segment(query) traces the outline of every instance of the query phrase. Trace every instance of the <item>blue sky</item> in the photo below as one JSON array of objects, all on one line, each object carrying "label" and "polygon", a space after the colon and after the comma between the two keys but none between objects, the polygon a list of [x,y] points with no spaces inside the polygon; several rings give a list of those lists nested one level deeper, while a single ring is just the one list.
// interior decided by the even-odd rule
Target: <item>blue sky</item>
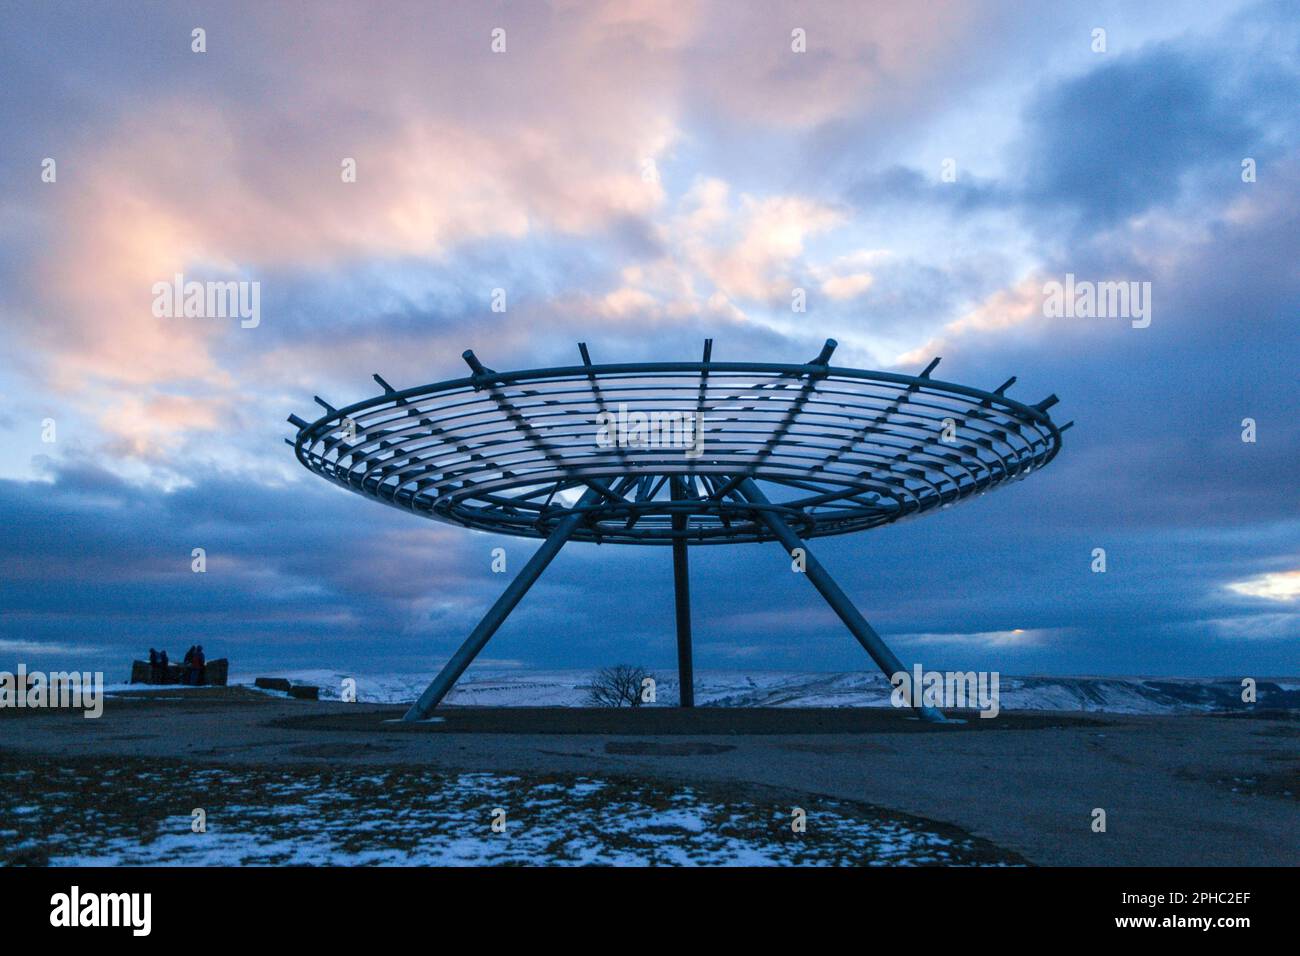
[{"label": "blue sky", "polygon": [[[465,347],[496,369],[573,363],[581,339],[599,361],[694,360],[708,336],[719,360],[802,361],[833,335],[841,364],[913,372],[940,354],[944,379],[990,388],[1017,374],[1013,395],[1031,403],[1055,391],[1057,419],[1078,421],[1053,464],[1033,479],[922,520],[816,544],[818,554],[905,661],[1026,673],[1295,674],[1300,657],[1300,529],[1296,480],[1300,293],[1300,19],[1293,4],[766,4],[741,18],[732,4],[623,2],[513,5],[7,4],[0,13],[0,436],[0,665],[120,667],[153,644],[177,653],[196,641],[242,670],[319,666],[347,669],[434,668],[456,647],[506,582],[489,568],[495,546],[518,568],[536,545],[421,521],[334,489],[300,469],[284,442],[289,411],[312,418],[314,393],[342,405],[371,395],[375,371],[400,388],[461,375]],[[485,652],[485,663],[539,668],[673,663],[671,563],[664,549],[568,547]],[[698,668],[830,670],[870,667],[859,648],[775,546],[698,549],[691,565]],[[260,282],[262,322],[154,317],[151,286],[175,275]],[[1045,316],[1043,287],[1065,278],[1152,283],[1152,323]],[[193,547],[207,549],[207,573],[190,572]],[[807,290],[807,313],[791,311],[791,289]],[[1107,573],[1089,570],[1096,547],[1107,549]],[[343,159],[356,159],[357,182],[342,182]],[[1242,442],[1242,419],[1256,420],[1257,441]],[[206,30],[206,52],[191,50],[193,28]],[[489,309],[496,288],[506,290],[506,312]]]}]

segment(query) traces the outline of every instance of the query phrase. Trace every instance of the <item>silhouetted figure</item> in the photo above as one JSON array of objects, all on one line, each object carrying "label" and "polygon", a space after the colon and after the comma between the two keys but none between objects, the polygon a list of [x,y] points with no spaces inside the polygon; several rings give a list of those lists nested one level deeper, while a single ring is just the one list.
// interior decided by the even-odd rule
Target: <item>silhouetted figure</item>
[{"label": "silhouetted figure", "polygon": [[202,685],[204,679],[205,657],[203,651],[202,646],[198,644],[195,648],[190,664],[191,683],[195,685]]},{"label": "silhouetted figure", "polygon": [[156,649],[150,647],[149,654],[150,676],[149,683],[154,684],[159,684],[163,682],[159,667],[159,655]]},{"label": "silhouetted figure", "polygon": [[169,670],[169,661],[167,653],[164,648],[159,654],[159,662],[160,678],[157,683],[165,684],[168,682]]},{"label": "silhouetted figure", "polygon": [[186,652],[183,659],[183,665],[181,673],[181,683],[186,684],[191,684],[191,675],[192,663],[195,651],[195,646],[191,645]]}]

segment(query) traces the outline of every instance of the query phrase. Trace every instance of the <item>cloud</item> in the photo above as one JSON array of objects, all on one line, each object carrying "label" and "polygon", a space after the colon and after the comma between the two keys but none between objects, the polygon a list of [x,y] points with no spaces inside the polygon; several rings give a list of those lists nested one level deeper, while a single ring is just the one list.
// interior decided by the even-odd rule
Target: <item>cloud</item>
[{"label": "cloud", "polygon": [[1220,89],[1225,79],[1215,60],[1166,45],[1117,58],[1059,86],[1030,107],[1028,116],[1035,133],[1025,167],[1029,174],[1028,195],[1032,201],[1075,206],[1090,224],[1106,225],[1179,197],[1184,174],[1194,166],[1221,162],[1234,166],[1243,142],[1253,141],[1255,133]]},{"label": "cloud", "polygon": [[1278,602],[1293,602],[1300,598],[1300,569],[1282,572],[1271,572],[1244,580],[1232,582],[1226,585],[1227,589],[1238,594]]},{"label": "cloud", "polygon": [[597,297],[581,298],[577,304],[612,320],[680,322],[699,314],[725,323],[761,319],[768,308],[790,309],[793,291],[806,285],[805,276],[817,278],[842,293],[856,281],[865,289],[860,275],[841,275],[845,263],[861,260],[841,258],[824,266],[806,259],[807,242],[812,238],[832,231],[844,222],[843,211],[798,195],[734,196],[728,183],[716,178],[703,178],[695,182],[660,226],[660,254],[621,269],[617,286]]},{"label": "cloud", "polygon": [[1017,629],[969,633],[947,633],[907,634],[897,635],[900,643],[919,646],[940,645],[956,646],[973,644],[985,647],[1010,649],[1039,646],[1052,638],[1053,631],[1040,629]]},{"label": "cloud", "polygon": [[[922,8],[883,2],[832,1],[812,4],[800,3],[738,17],[726,3],[707,5],[685,56],[687,78],[707,108],[742,122],[781,128],[807,128],[863,113],[890,113],[923,104],[947,84],[955,57],[954,51],[989,21],[991,4],[942,1]],[[801,30],[808,53],[792,52],[794,30]]]},{"label": "cloud", "polygon": [[1279,613],[1212,619],[1209,623],[1219,637],[1228,640],[1277,642],[1281,641],[1294,642],[1300,635],[1300,614],[1290,613]]},{"label": "cloud", "polygon": [[932,357],[943,353],[962,339],[966,337],[980,339],[995,338],[1004,341],[1008,332],[1018,326],[1031,325],[1044,326],[1042,279],[1031,275],[1019,282],[1015,287],[999,290],[971,311],[944,326],[939,335],[917,348],[898,357],[895,364],[903,366],[927,361]]},{"label": "cloud", "polygon": [[1174,209],[1195,220],[1198,204],[1218,205],[1225,191],[1240,188],[1243,157],[1267,163],[1286,157],[1297,127],[1293,106],[1300,82],[1293,55],[1298,29],[1278,4],[1258,4],[1246,16],[1229,18],[1211,37],[1167,40],[1107,58],[1097,67],[1045,90],[1026,110],[1026,134],[1018,149],[1026,175],[1023,197],[1043,233],[1057,232],[1068,223],[1073,238],[1099,234],[1119,223],[1162,209]]},{"label": "cloud", "polygon": [[0,639],[0,654],[11,654],[22,657],[54,655],[65,656],[92,653],[96,653],[99,649],[92,646],[63,643],[40,642],[9,639]]},{"label": "cloud", "polygon": [[[183,52],[210,69],[209,84],[168,84],[168,92],[116,100],[110,118],[87,123],[66,149],[61,179],[39,197],[44,246],[24,249],[28,298],[14,307],[42,315],[41,323],[7,323],[19,346],[36,351],[38,374],[99,422],[122,454],[156,455],[184,433],[210,431],[233,396],[248,385],[236,356],[258,348],[255,333],[198,320],[157,320],[149,311],[152,284],[180,272],[192,278],[260,280],[273,298],[273,282],[367,258],[416,256],[435,262],[477,241],[602,232],[644,217],[663,201],[660,185],[641,176],[641,161],[662,152],[675,136],[673,117],[660,100],[668,83],[660,52],[679,42],[690,11],[606,5],[514,15],[509,52],[495,57],[488,46],[490,20],[464,11],[430,48],[428,29],[407,29],[411,10],[370,11],[361,23],[345,7],[323,6],[290,18],[262,7],[214,14],[207,27],[213,46],[206,60]],[[241,64],[268,82],[254,100],[232,87],[230,67]],[[104,62],[73,57],[68,67],[87,88],[103,81]],[[342,182],[343,158],[357,161],[357,182]],[[246,44],[249,16],[261,30],[257,42]],[[464,89],[476,89],[480,108],[466,106]],[[256,57],[263,43],[277,48],[269,61]],[[117,65],[110,81],[121,83],[131,68]],[[345,24],[349,43],[334,42]]]}]

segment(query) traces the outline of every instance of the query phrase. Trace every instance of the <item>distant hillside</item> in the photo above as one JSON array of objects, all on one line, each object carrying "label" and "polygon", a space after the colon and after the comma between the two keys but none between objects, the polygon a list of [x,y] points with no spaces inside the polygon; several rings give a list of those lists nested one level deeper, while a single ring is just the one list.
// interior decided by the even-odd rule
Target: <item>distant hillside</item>
[{"label": "distant hillside", "polygon": [[[1140,714],[1184,712],[1245,711],[1239,679],[1099,677],[1002,676],[1000,686],[1000,707],[1005,710],[1058,710]],[[705,671],[696,673],[696,700],[699,705],[749,707],[820,707],[889,706],[890,687],[882,675],[863,672],[831,673],[746,673]],[[449,704],[503,706],[582,706],[592,671],[509,671],[473,673],[459,684],[446,699]],[[322,699],[338,699],[344,676],[355,677],[361,702],[396,703],[411,702],[433,677],[432,673],[351,675],[315,669],[277,675],[320,686]],[[1258,708],[1300,710],[1300,678],[1257,678]],[[656,672],[658,703],[669,706],[678,702],[675,671]],[[232,683],[251,683],[252,676],[238,676]]]}]

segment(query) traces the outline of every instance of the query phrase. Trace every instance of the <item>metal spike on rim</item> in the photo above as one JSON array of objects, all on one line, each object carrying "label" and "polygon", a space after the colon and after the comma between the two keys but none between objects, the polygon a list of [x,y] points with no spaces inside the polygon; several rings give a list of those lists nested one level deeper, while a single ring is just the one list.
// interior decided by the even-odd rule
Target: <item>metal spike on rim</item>
[{"label": "metal spike on rim", "polygon": [[[474,353],[472,349],[467,349],[462,353],[462,357],[466,362],[473,373],[472,377],[476,380],[481,379],[489,379],[495,375],[495,371],[484,366]],[[476,391],[481,390],[483,386],[475,380],[474,387]]]},{"label": "metal spike on rim", "polygon": [[828,365],[831,357],[838,344],[836,340],[832,338],[828,338],[817,356],[807,364],[809,365],[824,366]]}]

